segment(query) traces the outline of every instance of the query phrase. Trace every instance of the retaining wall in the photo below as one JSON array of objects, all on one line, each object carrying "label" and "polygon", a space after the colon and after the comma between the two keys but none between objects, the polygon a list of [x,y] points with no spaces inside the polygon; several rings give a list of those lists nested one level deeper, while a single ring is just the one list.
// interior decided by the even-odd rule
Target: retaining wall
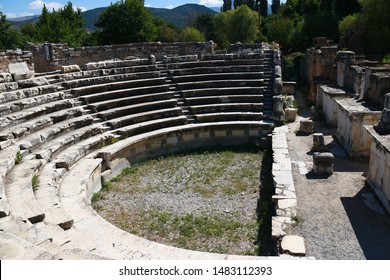
[{"label": "retaining wall", "polygon": [[210,41],[208,42],[192,42],[170,43],[161,43],[157,42],[147,43],[140,43],[102,46],[90,46],[71,48],[66,44],[48,44],[28,45],[26,48],[31,51],[33,55],[36,72],[48,72],[58,70],[62,66],[77,64],[81,67],[90,62],[95,62],[116,59],[123,59],[130,57],[146,58],[152,54],[156,56],[157,60],[161,60],[163,56],[186,55],[198,55],[214,53],[214,43]]}]

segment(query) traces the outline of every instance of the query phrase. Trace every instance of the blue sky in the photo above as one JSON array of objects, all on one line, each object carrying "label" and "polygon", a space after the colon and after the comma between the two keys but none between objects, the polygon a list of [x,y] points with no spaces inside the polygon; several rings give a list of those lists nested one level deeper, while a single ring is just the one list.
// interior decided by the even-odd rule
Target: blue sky
[{"label": "blue sky", "polygon": [[[44,3],[50,9],[57,9],[65,5],[69,0],[0,0],[0,11],[4,14],[9,18],[33,15],[40,14]],[[183,4],[190,3],[198,4],[203,5],[210,7],[221,7],[224,0],[170,0],[166,1],[160,0],[145,0],[145,5],[148,6],[158,8],[173,8]],[[73,7],[78,7],[83,10],[88,10],[93,9],[99,7],[103,7],[107,6],[112,2],[116,2],[116,0],[72,0]]]}]

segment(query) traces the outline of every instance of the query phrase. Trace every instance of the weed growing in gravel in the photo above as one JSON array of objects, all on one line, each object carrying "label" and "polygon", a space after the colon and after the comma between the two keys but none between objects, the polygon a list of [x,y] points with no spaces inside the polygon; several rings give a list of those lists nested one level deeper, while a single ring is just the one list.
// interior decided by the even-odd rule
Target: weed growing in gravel
[{"label": "weed growing in gravel", "polygon": [[[93,207],[106,219],[117,226],[131,233],[154,241],[188,249],[220,253],[255,255],[262,254],[269,255],[264,242],[264,236],[271,235],[272,197],[273,191],[272,176],[269,169],[269,158],[272,166],[272,154],[265,152],[259,152],[255,147],[236,149],[219,149],[172,155],[135,164],[126,169],[109,183],[109,191],[105,191],[104,186],[99,194],[95,194],[92,200]],[[265,197],[259,199],[259,190]],[[261,170],[265,162],[267,169]],[[260,244],[261,250],[254,244]],[[232,205],[232,200],[238,208]]]},{"label": "weed growing in gravel", "polygon": [[40,175],[34,175],[32,178],[32,188],[34,192],[39,188],[40,181],[39,176]]},{"label": "weed growing in gravel", "polygon": [[19,150],[16,155],[15,164],[19,164],[23,162],[23,156]]}]

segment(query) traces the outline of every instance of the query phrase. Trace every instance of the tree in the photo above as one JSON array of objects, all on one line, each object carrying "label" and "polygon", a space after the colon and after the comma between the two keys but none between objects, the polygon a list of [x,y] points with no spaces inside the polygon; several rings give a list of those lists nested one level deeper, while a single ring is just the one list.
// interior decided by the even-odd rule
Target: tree
[{"label": "tree", "polygon": [[179,39],[179,32],[177,28],[172,24],[168,23],[164,21],[160,18],[156,16],[153,20],[155,27],[156,25],[157,30],[156,41],[159,41],[165,43],[170,43],[177,42]]},{"label": "tree", "polygon": [[281,6],[280,0],[272,0],[271,9],[273,14],[279,13],[278,12],[280,8],[280,4]]},{"label": "tree", "polygon": [[365,29],[367,38],[368,46],[370,52],[384,55],[390,52],[390,10],[390,1],[376,0],[362,0],[362,23]]},{"label": "tree", "polygon": [[252,10],[246,5],[240,5],[237,9],[229,11],[224,13],[220,13],[215,16],[215,24],[217,43],[223,47],[227,48],[229,44],[238,42],[247,43],[251,43],[255,42],[258,37],[259,30],[258,27],[258,16],[256,12]]},{"label": "tree", "polygon": [[206,35],[206,40],[214,40],[215,36],[214,17],[213,15],[209,14],[200,14],[196,19],[194,23],[194,27]]},{"label": "tree", "polygon": [[291,35],[294,29],[294,24],[292,20],[279,14],[272,14],[266,18],[265,22],[266,30],[266,36],[269,40],[278,42],[283,50],[285,50],[289,47],[290,43]]},{"label": "tree", "polygon": [[232,0],[224,0],[223,2],[223,6],[221,8],[221,12],[225,12],[231,10],[232,10]]},{"label": "tree", "polygon": [[74,10],[71,2],[69,2],[63,8],[49,12],[45,5],[39,18],[36,27],[36,39],[41,42],[62,43],[66,43],[71,46],[82,46],[87,35],[87,31],[84,24],[84,21],[81,15],[81,10],[79,9]]},{"label": "tree", "polygon": [[267,17],[268,13],[268,1],[266,0],[259,0],[260,9],[260,13],[263,18]]},{"label": "tree", "polygon": [[197,29],[193,27],[186,27],[182,32],[181,37],[181,41],[184,42],[202,42],[206,41],[206,38],[204,34]]},{"label": "tree", "polygon": [[1,11],[0,14],[0,50],[19,48],[22,46],[22,37],[19,31],[14,28],[10,23],[6,21],[6,17]]},{"label": "tree", "polygon": [[135,42],[144,42],[153,41],[156,37],[157,31],[156,27],[153,23],[153,18],[149,10],[144,5],[144,0],[122,0],[113,4],[112,4],[105,10],[101,13],[98,21],[95,25],[101,29],[100,37],[103,44],[115,44]]}]

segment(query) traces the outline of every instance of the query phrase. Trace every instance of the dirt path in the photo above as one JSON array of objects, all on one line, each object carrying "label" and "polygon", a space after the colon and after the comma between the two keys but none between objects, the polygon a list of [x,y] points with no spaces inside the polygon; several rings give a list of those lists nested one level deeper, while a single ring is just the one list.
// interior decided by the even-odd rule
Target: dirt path
[{"label": "dirt path", "polygon": [[299,121],[309,117],[309,110],[305,106],[302,96],[298,93],[296,97],[300,110],[299,116],[295,122],[288,125],[290,130],[288,140],[290,155],[293,165],[293,177],[297,194],[298,208],[297,225],[290,230],[289,234],[297,234],[305,237],[308,256],[312,256],[318,259],[390,259],[390,217],[385,212],[369,188],[365,186],[365,173],[368,169],[368,161],[351,161],[334,137],[336,129],[327,128],[322,122],[316,122],[314,131],[324,133],[326,145],[335,156],[335,163],[334,174],[327,178],[316,178],[309,172],[312,167],[312,135],[300,136],[296,133],[299,129]]}]

